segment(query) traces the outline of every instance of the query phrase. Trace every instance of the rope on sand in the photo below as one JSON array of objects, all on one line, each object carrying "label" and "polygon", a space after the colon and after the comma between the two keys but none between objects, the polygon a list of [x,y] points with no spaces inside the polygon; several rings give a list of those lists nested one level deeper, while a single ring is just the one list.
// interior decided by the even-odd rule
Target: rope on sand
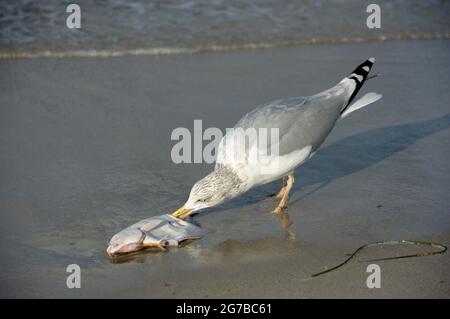
[{"label": "rope on sand", "polygon": [[427,246],[441,250],[420,253],[400,256],[394,256],[382,258],[365,260],[361,262],[368,262],[389,260],[409,258],[418,257],[422,257],[440,254],[447,252],[447,247],[443,245],[438,243],[421,241],[407,240],[392,240],[390,241],[381,241],[369,243],[361,246],[354,251],[346,260],[339,264],[331,268],[321,272],[311,275],[311,277],[317,277],[338,269],[346,264],[356,256],[360,252],[364,249],[370,247],[380,245],[398,245],[403,244],[419,246]]}]

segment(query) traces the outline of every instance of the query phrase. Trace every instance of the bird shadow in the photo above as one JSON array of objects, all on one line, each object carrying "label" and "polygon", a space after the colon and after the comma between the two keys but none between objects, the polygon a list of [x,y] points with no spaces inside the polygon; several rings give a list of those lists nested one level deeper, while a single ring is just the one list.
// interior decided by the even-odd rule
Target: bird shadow
[{"label": "bird shadow", "polygon": [[[372,129],[355,135],[344,138],[319,150],[313,158],[298,168],[295,172],[295,176],[300,183],[295,184],[291,192],[296,192],[301,188],[313,185],[318,185],[317,187],[295,200],[292,204],[301,200],[325,186],[335,179],[349,175],[381,162],[387,158],[406,149],[420,139],[446,129],[450,127],[450,113],[440,117],[429,120]],[[256,188],[229,202],[203,211],[202,215],[235,208],[256,203],[266,198],[270,194],[276,193],[280,186],[280,182],[276,181]]]}]

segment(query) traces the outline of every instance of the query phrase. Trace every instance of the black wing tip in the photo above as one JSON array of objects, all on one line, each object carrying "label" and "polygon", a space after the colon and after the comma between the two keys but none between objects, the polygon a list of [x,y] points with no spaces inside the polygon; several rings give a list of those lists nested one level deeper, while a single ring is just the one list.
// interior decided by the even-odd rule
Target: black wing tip
[{"label": "black wing tip", "polygon": [[375,58],[371,57],[358,66],[352,73],[353,74],[359,75],[363,77],[364,79],[365,80],[371,69],[375,61]]},{"label": "black wing tip", "polygon": [[352,80],[355,81],[355,88],[347,104],[341,112],[342,115],[353,100],[368,77],[368,76],[375,61],[375,57],[371,57],[358,66],[347,78]]}]

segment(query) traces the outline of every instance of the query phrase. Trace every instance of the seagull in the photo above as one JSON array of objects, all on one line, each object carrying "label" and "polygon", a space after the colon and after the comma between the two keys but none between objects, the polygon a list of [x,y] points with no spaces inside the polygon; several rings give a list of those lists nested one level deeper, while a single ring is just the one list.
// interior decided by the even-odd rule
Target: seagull
[{"label": "seagull", "polygon": [[[345,118],[351,113],[380,99],[383,95],[372,92],[366,94],[354,102],[355,97],[365,82],[374,63],[375,58],[370,58],[361,64],[350,74],[333,87],[311,96],[282,99],[265,104],[251,111],[242,117],[236,124],[233,129],[227,132],[218,145],[215,168],[212,172],[194,184],[192,188],[188,199],[182,207],[170,214],[177,218],[184,219],[195,212],[206,208],[215,206],[238,196],[255,187],[281,179],[282,187],[275,197],[279,202],[273,212],[280,215],[287,206],[290,192],[295,182],[293,171],[312,157],[316,152],[339,120]],[[238,138],[240,133],[250,130],[260,131],[265,130],[271,132],[275,129],[276,140],[271,139],[269,143],[262,143],[261,135],[251,136],[247,139]],[[269,154],[269,149],[277,151]]]}]

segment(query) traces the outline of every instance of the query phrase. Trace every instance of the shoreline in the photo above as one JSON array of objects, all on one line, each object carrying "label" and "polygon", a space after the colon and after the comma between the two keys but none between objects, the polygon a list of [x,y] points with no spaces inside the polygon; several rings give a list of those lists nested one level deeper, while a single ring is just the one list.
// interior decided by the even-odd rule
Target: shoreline
[{"label": "shoreline", "polygon": [[364,38],[318,39],[284,41],[277,43],[254,43],[235,45],[220,45],[212,44],[207,46],[193,47],[164,47],[146,48],[124,49],[115,49],[111,50],[105,49],[98,49],[58,51],[41,50],[29,51],[3,52],[0,48],[0,60],[31,59],[43,59],[54,58],[59,59],[82,58],[115,58],[128,57],[151,56],[159,57],[166,56],[187,55],[213,53],[240,52],[242,51],[284,48],[313,45],[338,45],[379,42],[392,41],[412,41],[435,40],[446,40],[450,39],[450,33],[437,34],[433,33],[420,34],[407,34],[383,35],[376,38]]}]

